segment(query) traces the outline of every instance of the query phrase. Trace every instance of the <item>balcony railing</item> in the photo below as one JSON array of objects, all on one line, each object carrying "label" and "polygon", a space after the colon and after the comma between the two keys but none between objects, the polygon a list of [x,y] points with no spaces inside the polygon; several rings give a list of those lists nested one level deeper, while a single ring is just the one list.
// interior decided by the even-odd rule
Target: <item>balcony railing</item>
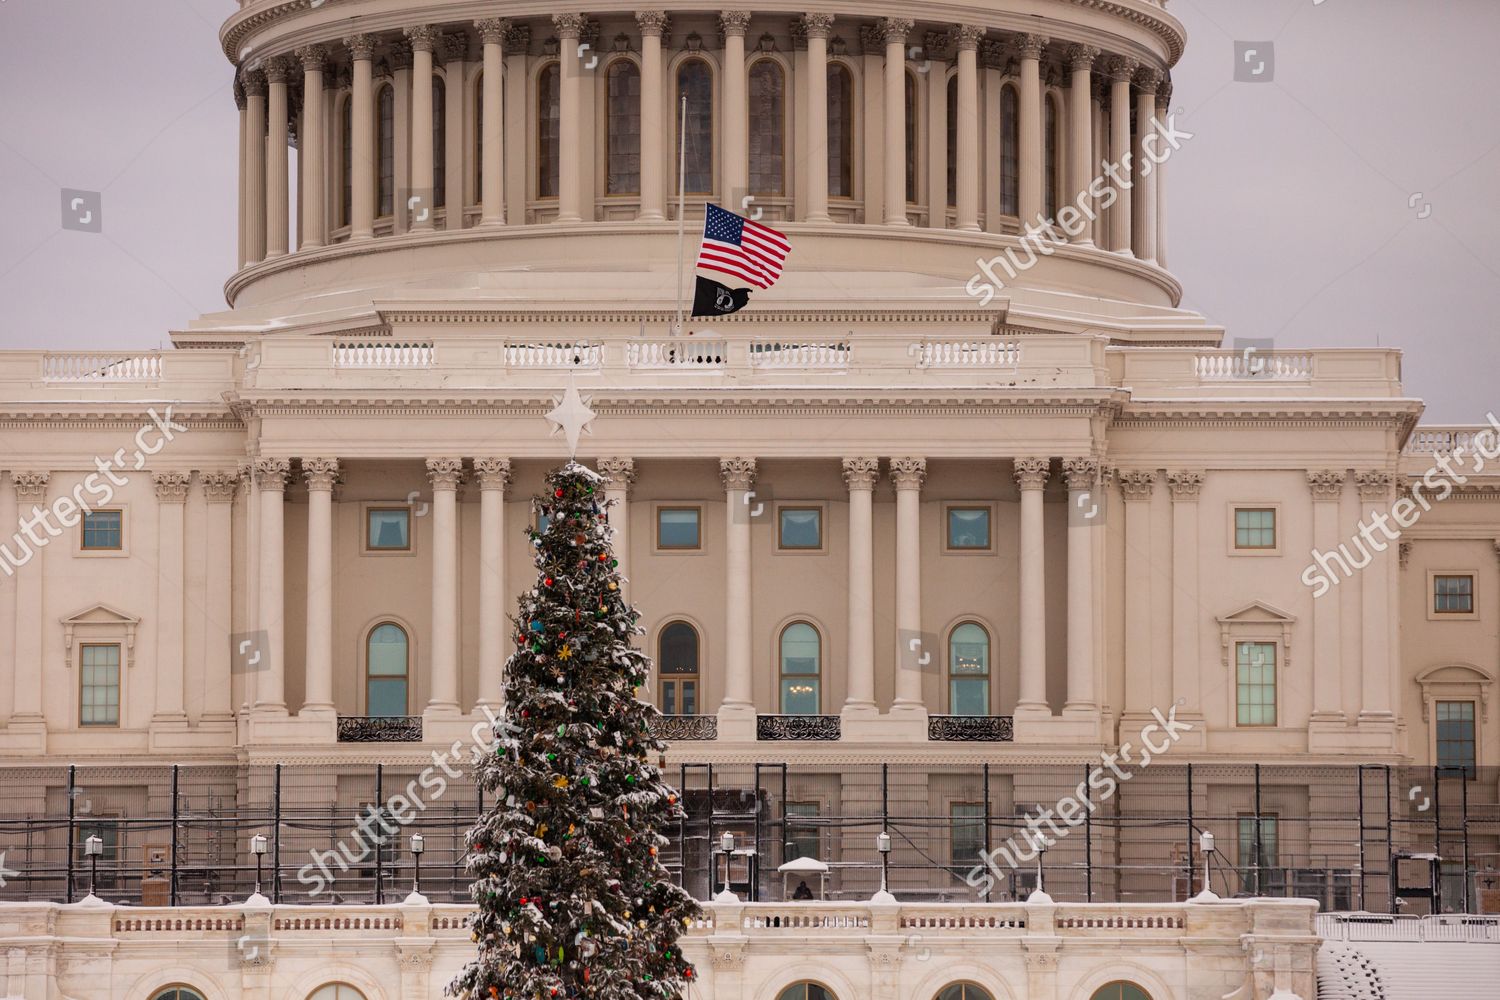
[{"label": "balcony railing", "polygon": [[717,739],[717,717],[713,715],[661,715],[654,718],[650,724],[651,734],[668,742],[687,741],[709,741]]},{"label": "balcony railing", "polygon": [[338,742],[365,743],[406,742],[421,742],[423,735],[422,717],[418,716],[345,717],[341,716],[338,720],[337,738]]},{"label": "balcony railing", "polygon": [[911,350],[917,356],[919,367],[926,368],[1015,368],[1020,361],[1020,346],[1014,342],[988,339],[956,341],[925,341],[919,344],[913,344]]},{"label": "balcony railing", "polygon": [[728,363],[728,346],[721,340],[710,338],[674,338],[666,340],[656,340],[626,343],[627,364],[634,369],[688,370],[721,369]]},{"label": "balcony railing", "polygon": [[504,348],[505,363],[512,368],[570,369],[597,369],[601,363],[603,351],[601,344],[584,341],[575,342],[525,343],[507,342]]},{"label": "balcony railing", "polygon": [[430,341],[334,341],[333,346],[333,364],[336,369],[414,369],[431,367],[434,362],[434,344]]},{"label": "balcony railing", "polygon": [[753,366],[763,368],[810,368],[835,369],[848,367],[853,353],[852,346],[847,340],[801,341],[793,342],[757,338],[749,344],[750,361]]},{"label": "balcony railing", "polygon": [[769,741],[835,741],[841,738],[841,722],[839,716],[827,715],[758,715],[757,720],[757,739]]},{"label": "balcony railing", "polygon": [[928,739],[932,741],[977,742],[1009,742],[1014,739],[1013,718],[1008,716],[979,716],[931,715],[928,722]]},{"label": "balcony railing", "polygon": [[124,356],[82,352],[46,352],[42,362],[42,377],[45,382],[131,382],[160,380],[163,373],[163,357],[157,353]]}]

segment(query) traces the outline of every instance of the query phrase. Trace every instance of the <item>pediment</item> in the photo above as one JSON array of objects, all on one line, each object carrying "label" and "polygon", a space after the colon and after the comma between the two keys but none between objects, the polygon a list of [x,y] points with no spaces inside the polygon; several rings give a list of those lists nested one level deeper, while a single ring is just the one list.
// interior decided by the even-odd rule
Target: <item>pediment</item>
[{"label": "pediment", "polygon": [[1223,625],[1262,623],[1291,624],[1296,622],[1296,617],[1278,608],[1260,601],[1252,601],[1239,609],[1216,619]]},{"label": "pediment", "polygon": [[1467,663],[1446,663],[1426,669],[1416,675],[1415,679],[1418,684],[1448,683],[1487,684],[1493,683],[1494,678],[1481,668]]},{"label": "pediment", "polygon": [[97,604],[60,620],[64,626],[95,625],[135,626],[139,624],[140,620],[105,604]]}]

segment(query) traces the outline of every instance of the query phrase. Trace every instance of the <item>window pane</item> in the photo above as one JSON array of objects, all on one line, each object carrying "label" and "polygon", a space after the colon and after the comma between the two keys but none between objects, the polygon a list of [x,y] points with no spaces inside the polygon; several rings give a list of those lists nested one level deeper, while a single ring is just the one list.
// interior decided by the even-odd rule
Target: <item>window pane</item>
[{"label": "window pane", "polygon": [[950,681],[950,713],[954,715],[967,716],[985,716],[989,714],[989,680],[984,678],[972,678],[952,677]]},{"label": "window pane", "polygon": [[558,198],[559,186],[560,138],[560,67],[554,63],[543,69],[538,77],[538,140],[537,161],[539,198]]},{"label": "window pane", "polygon": [[785,189],[785,134],[784,76],[779,65],[771,59],[761,59],[751,66],[748,83],[749,105],[749,181],[751,191],[756,194],[781,195]]},{"label": "window pane", "polygon": [[806,857],[822,860],[819,828],[814,824],[797,822],[798,818],[818,817],[820,805],[816,802],[789,802],[786,806],[787,824],[784,862]]},{"label": "window pane", "polygon": [[[1238,818],[1238,838],[1241,883],[1247,892],[1260,892],[1270,873],[1264,870],[1276,867],[1277,849],[1277,817],[1262,815],[1258,824],[1254,816],[1242,816]],[[1259,830],[1259,839],[1257,842],[1257,826]]]},{"label": "window pane", "polygon": [[475,110],[474,127],[474,195],[473,202],[478,203],[482,202],[482,184],[484,132],[484,110],[483,97],[484,93],[483,76],[482,72],[476,77],[473,92]]},{"label": "window pane", "polygon": [[404,716],[407,712],[407,683],[405,679],[372,677],[369,683],[368,704],[367,711],[370,716]]},{"label": "window pane", "polygon": [[957,126],[957,76],[949,77],[947,85],[946,108],[946,202],[949,207],[956,206]]},{"label": "window pane", "polygon": [[368,670],[371,676],[406,676],[408,669],[408,645],[406,632],[397,625],[387,623],[378,626],[371,632],[368,645]]},{"label": "window pane", "polygon": [[697,714],[696,692],[696,681],[684,679],[681,683],[681,690],[682,714],[687,715]]},{"label": "window pane", "polygon": [[1434,611],[1440,613],[1472,614],[1473,610],[1473,577],[1468,575],[1444,575],[1434,577]]},{"label": "window pane", "polygon": [[410,521],[410,511],[406,509],[370,509],[368,513],[368,549],[383,549],[404,550],[410,547],[409,529]]},{"label": "window pane", "polygon": [[986,508],[950,508],[948,512],[948,547],[955,549],[988,549],[990,545],[990,510]]},{"label": "window pane", "polygon": [[81,647],[80,725],[118,725],[119,719],[120,689],[120,647],[116,645],[90,645]]},{"label": "window pane", "polygon": [[639,70],[630,59],[620,59],[611,64],[608,75],[608,104],[607,137],[608,162],[606,194],[635,194],[640,192],[640,141],[641,78]]},{"label": "window pane", "polygon": [[393,214],[395,174],[394,115],[394,88],[385,85],[380,92],[378,113],[377,158],[379,169],[377,200],[377,216],[389,216]]},{"label": "window pane", "polygon": [[1056,101],[1047,97],[1044,101],[1044,210],[1047,220],[1055,218],[1057,210],[1057,185],[1059,134],[1059,125]]},{"label": "window pane", "polygon": [[916,137],[917,133],[916,122],[916,84],[913,76],[909,73],[904,75],[905,84],[904,100],[905,104],[905,174],[906,188],[905,197],[908,202],[916,202]]},{"label": "window pane", "polygon": [[121,548],[123,535],[122,529],[123,513],[118,510],[100,511],[84,513],[83,523],[82,548],[90,549],[116,550]]},{"label": "window pane", "polygon": [[1001,187],[1001,212],[1006,215],[1017,216],[1019,212],[1018,198],[1019,186],[1018,143],[1018,97],[1014,87],[1007,86],[1002,89],[1000,130],[1001,140],[1000,175]]},{"label": "window pane", "polygon": [[978,803],[953,803],[950,807],[951,829],[951,864],[956,867],[969,867],[980,861],[984,845],[984,814],[983,805]]},{"label": "window pane", "polygon": [[681,119],[680,105],[683,96],[687,97],[685,147],[686,168],[684,174],[686,192],[704,194],[713,192],[713,87],[711,70],[702,59],[692,59],[682,64],[677,73],[678,93],[672,107],[678,110],[673,118]]},{"label": "window pane", "polygon": [[1275,528],[1275,509],[1235,509],[1235,547],[1244,549],[1265,548],[1276,548]]},{"label": "window pane", "polygon": [[1476,761],[1476,740],[1474,703],[1470,701],[1439,701],[1436,706],[1436,738],[1437,764],[1441,767],[1460,767],[1465,769],[1466,776],[1473,778]]},{"label": "window pane", "polygon": [[342,107],[341,124],[341,171],[342,177],[339,221],[343,225],[351,224],[353,162],[352,129],[352,97],[345,99]]},{"label": "window pane", "polygon": [[446,203],[446,100],[445,85],[442,76],[435,76],[432,86],[433,122],[433,161],[434,179],[433,202],[434,207],[444,207]]},{"label": "window pane", "polygon": [[1237,720],[1239,725],[1276,725],[1276,649],[1274,643],[1256,642],[1237,643]]},{"label": "window pane", "polygon": [[783,630],[781,642],[781,654],[782,672],[787,674],[808,675],[818,674],[820,670],[820,638],[815,628],[805,623],[794,623]]},{"label": "window pane", "polygon": [[659,642],[659,671],[664,674],[697,674],[699,667],[698,636],[692,626],[682,622],[674,622],[663,629]]},{"label": "window pane", "polygon": [[950,638],[949,661],[950,683],[950,710],[951,714],[979,716],[989,714],[989,634],[980,626],[974,623],[965,623],[955,628]]},{"label": "window pane", "polygon": [[815,677],[804,678],[788,677],[782,679],[781,692],[781,714],[812,715],[818,714],[820,702],[819,695],[819,680]]},{"label": "window pane", "polygon": [[779,512],[779,545],[783,548],[810,548],[815,549],[821,547],[821,510],[816,508],[782,508]]},{"label": "window pane", "polygon": [[827,78],[827,114],[828,194],[832,197],[852,197],[853,153],[853,121],[852,78],[847,68],[830,63]]},{"label": "window pane", "polygon": [[697,548],[700,544],[699,521],[699,510],[695,508],[660,508],[658,512],[658,548]]}]

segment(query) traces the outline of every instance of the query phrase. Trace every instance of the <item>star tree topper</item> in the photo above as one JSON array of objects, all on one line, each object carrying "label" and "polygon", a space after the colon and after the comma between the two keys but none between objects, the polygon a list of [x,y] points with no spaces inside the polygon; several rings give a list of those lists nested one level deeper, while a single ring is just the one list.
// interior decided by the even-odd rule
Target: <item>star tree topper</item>
[{"label": "star tree topper", "polygon": [[597,415],[588,405],[588,401],[581,397],[571,377],[568,386],[562,398],[546,416],[547,420],[555,425],[553,434],[560,430],[567,436],[570,459],[575,458],[580,437]]}]

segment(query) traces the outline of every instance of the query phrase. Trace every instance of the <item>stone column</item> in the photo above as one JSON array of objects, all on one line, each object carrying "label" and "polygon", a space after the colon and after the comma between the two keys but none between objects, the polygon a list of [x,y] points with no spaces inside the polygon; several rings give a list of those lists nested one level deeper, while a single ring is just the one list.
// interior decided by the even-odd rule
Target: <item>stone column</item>
[{"label": "stone column", "polygon": [[1040,58],[1049,38],[1034,34],[1016,35],[1015,48],[1019,61],[1018,126],[1018,203],[1022,230],[1037,223],[1043,212],[1044,180],[1043,94],[1040,76]]},{"label": "stone column", "polygon": [[913,26],[912,20],[885,18],[880,22],[885,44],[885,60],[884,95],[885,99],[884,138],[885,223],[889,225],[905,226],[910,224],[907,217],[905,137],[906,133],[905,100],[905,70],[907,37]]},{"label": "stone column", "polygon": [[[748,191],[748,106],[745,61],[745,36],[751,16],[750,11],[726,10],[720,13],[720,24],[724,37],[723,64],[723,166],[721,199],[728,201]],[[731,211],[740,211],[739,204],[730,204]]]},{"label": "stone column", "polygon": [[[1166,209],[1166,158],[1155,164],[1154,175],[1155,179],[1156,223],[1156,261],[1159,267],[1167,268]],[[1168,117],[1172,84],[1168,78],[1157,93],[1156,111],[1158,120],[1165,122]]]},{"label": "stone column", "polygon": [[375,40],[372,35],[356,34],[344,40],[353,60],[351,92],[351,240],[371,239],[374,234],[375,193],[375,163],[373,59]]},{"label": "stone column", "polygon": [[604,490],[609,512],[607,516],[613,537],[612,548],[622,576],[628,575],[630,568],[628,532],[628,506],[629,490],[636,477],[633,459],[626,457],[605,457],[598,460],[598,471],[607,478]]},{"label": "stone column", "polygon": [[1370,561],[1358,575],[1361,597],[1361,695],[1359,721],[1360,726],[1388,727],[1394,732],[1393,697],[1393,652],[1391,648],[1389,622],[1394,610],[1391,606],[1391,575],[1396,565],[1394,548],[1397,543],[1376,528],[1378,516],[1388,524],[1394,478],[1388,471],[1356,471],[1355,478],[1360,498],[1363,546],[1369,551]]},{"label": "stone column", "polygon": [[[411,162],[411,113],[412,109],[411,83],[414,58],[410,43],[404,37],[390,43],[389,60],[394,109],[394,134],[393,138],[394,168],[391,220],[391,233],[398,236],[409,231],[409,216],[402,192],[410,191],[412,185]],[[379,164],[379,143],[371,146],[375,164]]]},{"label": "stone column", "polygon": [[303,458],[302,468],[308,491],[306,610],[306,668],[304,704],[298,715],[335,716],[333,684],[333,562],[332,494],[339,475],[338,461],[334,458]]},{"label": "stone column", "polygon": [[[411,136],[411,190],[405,197],[406,204],[397,208],[409,214],[409,226],[412,231],[430,231],[435,227],[433,85],[433,51],[439,39],[439,30],[428,24],[405,29],[405,34],[411,45],[413,58]],[[412,198],[421,199],[414,204]]]},{"label": "stone column", "polygon": [[[4,523],[28,523],[31,528],[18,533],[16,541],[12,543],[17,560],[26,560],[15,571],[13,686],[12,715],[8,726],[45,730],[42,693],[43,577],[46,546],[37,542],[35,512],[45,506],[50,472],[12,472],[11,478],[14,489],[16,518]],[[76,654],[72,669],[78,669]],[[121,707],[123,723],[125,706]]]},{"label": "stone column", "polygon": [[845,714],[875,713],[873,577],[874,573],[873,488],[879,476],[879,459],[858,457],[843,459],[843,473],[849,494],[848,632],[847,647],[847,695],[843,710]]},{"label": "stone column", "polygon": [[266,151],[266,257],[271,258],[285,255],[289,248],[289,190],[288,81],[294,72],[294,63],[289,57],[279,56],[266,61],[265,70],[268,87],[268,112],[269,135]]},{"label": "stone column", "polygon": [[451,716],[458,714],[459,684],[458,633],[459,626],[457,489],[462,476],[462,459],[445,457],[428,459],[426,465],[432,489],[432,556],[431,671],[429,701],[424,715]]},{"label": "stone column", "polygon": [[291,463],[286,458],[259,458],[254,465],[255,484],[259,495],[259,579],[258,618],[250,622],[251,632],[259,632],[260,652],[267,666],[256,674],[256,709],[259,713],[287,715],[284,691],[285,667],[284,562],[284,491]]},{"label": "stone column", "polygon": [[324,45],[310,45],[296,50],[304,72],[303,130],[300,137],[299,154],[300,177],[299,190],[302,206],[301,249],[322,247],[327,241],[324,199],[326,163],[324,146],[325,130],[323,120],[324,69],[329,53]]},{"label": "stone column", "polygon": [[977,50],[985,31],[984,26],[960,25],[956,31],[957,57],[956,223],[959,230],[979,231],[979,206],[980,126]]},{"label": "stone column", "polygon": [[[247,631],[253,633],[259,630],[260,552],[260,525],[261,509],[253,462],[247,462],[236,468],[244,489],[246,553],[245,578],[245,616],[242,627]],[[246,665],[241,674],[242,682],[241,701],[236,709],[237,714],[247,714],[258,702],[257,674]]]},{"label": "stone column", "polygon": [[238,112],[238,132],[239,144],[237,168],[238,198],[238,208],[237,233],[238,237],[236,267],[243,267],[249,257],[249,227],[247,222],[249,205],[248,172],[248,158],[251,147],[249,125],[248,100],[244,88],[243,76],[237,74],[233,86],[233,92]]},{"label": "stone column", "polygon": [[1124,716],[1143,716],[1153,707],[1151,645],[1152,606],[1151,595],[1153,561],[1152,556],[1151,505],[1158,474],[1153,470],[1121,471],[1118,475],[1124,501],[1125,531],[1124,628],[1125,684],[1123,712]]},{"label": "stone column", "polygon": [[1201,714],[1200,673],[1202,668],[1201,645],[1201,610],[1199,604],[1199,568],[1200,546],[1198,502],[1205,477],[1203,471],[1168,471],[1167,478],[1172,500],[1172,651],[1173,698],[1180,705],[1180,714],[1195,716]]},{"label": "stone column", "polygon": [[1099,464],[1091,457],[1063,459],[1063,470],[1068,489],[1067,666],[1067,691],[1064,714],[1092,715],[1097,713],[1095,648],[1093,636],[1094,612],[1092,595],[1094,583],[1093,529],[1103,521],[1099,516],[1103,501],[1098,486]]},{"label": "stone column", "polygon": [[583,63],[578,54],[579,37],[584,27],[584,16],[580,14],[556,14],[552,17],[560,45],[561,78],[560,82],[559,197],[557,223],[582,222],[581,189],[581,126],[580,115]]},{"label": "stone column", "polygon": [[1014,477],[1020,492],[1019,595],[1020,619],[1019,626],[1020,676],[1019,695],[1016,716],[1051,717],[1046,688],[1045,542],[1043,493],[1049,474],[1050,460],[1042,457],[1023,457],[1014,460]]},{"label": "stone column", "polygon": [[805,222],[831,222],[828,210],[827,86],[827,45],[834,18],[831,14],[808,13],[803,18],[807,48],[807,79],[802,89],[804,100],[804,113],[807,126],[807,185]]},{"label": "stone column", "polygon": [[[1093,178],[1092,147],[1093,143],[1091,91],[1092,67],[1101,52],[1097,47],[1074,43],[1067,48],[1066,57],[1071,75],[1070,88],[1068,94],[1068,120],[1070,141],[1069,182],[1065,190],[1071,203],[1078,204],[1077,199],[1085,197]],[[1080,219],[1076,227],[1080,230],[1076,242],[1082,245],[1092,245],[1094,229],[1092,220],[1088,213],[1080,212]]]},{"label": "stone column", "polygon": [[720,471],[726,494],[727,541],[726,546],[727,581],[726,592],[725,696],[720,711],[721,720],[728,715],[747,717],[753,722],[755,711],[753,700],[750,511],[746,495],[753,485],[756,472],[755,458],[721,458]]},{"label": "stone column", "polygon": [[233,718],[232,681],[230,644],[232,630],[234,565],[231,557],[233,503],[241,478],[237,471],[211,471],[198,474],[206,501],[205,537],[208,548],[204,555],[206,568],[202,620],[204,642],[203,665],[203,709],[201,719],[206,722],[227,722]]},{"label": "stone column", "polygon": [[953,42],[947,33],[928,32],[925,38],[924,55],[928,68],[926,73],[918,77],[919,85],[925,88],[926,118],[929,125],[927,131],[926,170],[928,218],[928,228],[947,229],[947,171],[948,153],[946,135],[946,125],[948,117],[947,98],[947,68],[952,59]]},{"label": "stone column", "polygon": [[445,117],[444,132],[444,228],[448,231],[455,231],[466,227],[465,207],[467,202],[466,167],[470,146],[465,135],[466,125],[474,113],[467,84],[467,55],[470,42],[466,32],[443,35],[442,44],[444,96],[443,112]]},{"label": "stone column", "polygon": [[668,14],[660,10],[645,10],[635,13],[641,34],[641,142],[640,159],[641,207],[637,220],[645,222],[659,222],[665,220],[666,173],[664,166],[664,152],[669,146],[665,134],[675,135],[675,130],[664,131],[664,73],[662,53],[662,37],[669,24]]},{"label": "stone column", "polygon": [[266,253],[266,98],[267,84],[265,74],[256,70],[244,73],[243,82],[247,104],[246,127],[246,221],[247,229],[244,264],[248,265],[264,260]]},{"label": "stone column", "polygon": [[1137,122],[1133,170],[1136,186],[1138,238],[1135,242],[1137,257],[1154,263],[1157,258],[1157,209],[1156,204],[1158,177],[1156,164],[1149,157],[1146,139],[1155,132],[1152,123],[1156,102],[1156,94],[1163,77],[1160,71],[1144,66],[1135,75],[1136,91],[1136,118]]},{"label": "stone column", "polygon": [[473,464],[480,488],[480,539],[478,593],[479,602],[478,693],[476,708],[489,707],[497,712],[504,703],[504,646],[508,600],[505,591],[506,567],[505,501],[507,488],[511,478],[511,463],[504,458],[475,458]]},{"label": "stone column", "polygon": [[[1313,709],[1310,721],[1310,730],[1329,725],[1343,730],[1347,722],[1343,706],[1341,654],[1341,630],[1339,596],[1336,589],[1313,599],[1313,655],[1310,669],[1313,689]],[[1340,509],[1346,475],[1343,470],[1309,470],[1306,477],[1312,496],[1313,547],[1320,552],[1333,551],[1340,543]]]},{"label": "stone column", "polygon": [[1130,97],[1131,81],[1138,67],[1137,61],[1121,56],[1109,56],[1104,63],[1104,72],[1110,83],[1110,132],[1109,155],[1110,162],[1116,165],[1120,181],[1113,186],[1118,196],[1110,210],[1110,249],[1118,253],[1132,255],[1132,206],[1133,170],[1126,167],[1131,154]]},{"label": "stone column", "polygon": [[492,18],[474,22],[483,43],[483,67],[481,103],[482,159],[480,174],[481,225],[500,225],[505,223],[503,180],[503,114],[504,38],[512,27],[508,19]]},{"label": "stone column", "polygon": [[155,704],[152,726],[186,727],[187,721],[184,704],[186,654],[185,647],[185,511],[191,476],[188,472],[160,472],[151,475],[157,500],[158,535],[157,544],[157,576]]},{"label": "stone column", "polygon": [[896,616],[897,638],[895,691],[892,712],[924,711],[925,707],[922,679],[923,667],[942,655],[942,649],[926,647],[922,640],[920,503],[926,467],[925,459],[917,456],[891,459],[890,472],[896,493]]}]

